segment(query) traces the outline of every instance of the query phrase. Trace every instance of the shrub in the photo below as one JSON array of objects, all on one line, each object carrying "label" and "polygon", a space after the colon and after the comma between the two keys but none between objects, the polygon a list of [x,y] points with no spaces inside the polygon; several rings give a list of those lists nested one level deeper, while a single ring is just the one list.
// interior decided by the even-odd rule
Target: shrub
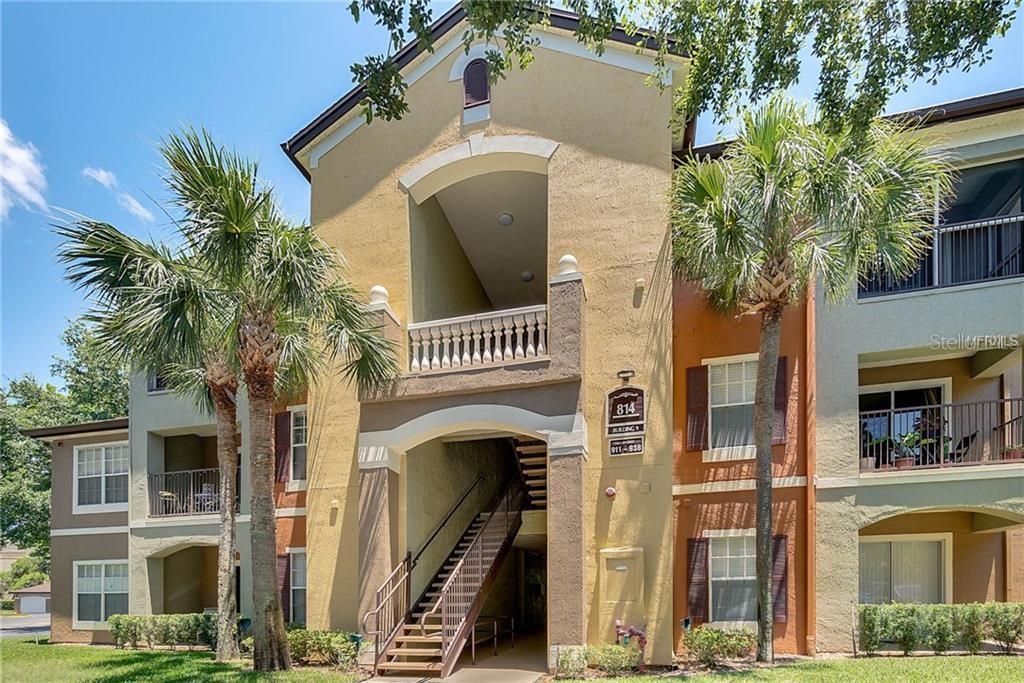
[{"label": "shrub", "polygon": [[357,662],[356,646],[350,639],[350,634],[346,632],[310,630],[294,626],[287,629],[288,648],[293,661],[305,664],[324,664],[349,670],[355,669]]},{"label": "shrub", "polygon": [[564,647],[559,650],[557,663],[556,678],[582,678],[586,673],[586,653],[583,648],[573,647]]},{"label": "shrub", "polygon": [[983,605],[975,603],[955,605],[954,614],[954,621],[959,641],[968,652],[973,655],[980,651],[985,637],[985,626]]},{"label": "shrub", "polygon": [[887,606],[885,613],[884,628],[885,639],[898,643],[905,656],[913,651],[922,640],[925,632],[922,622],[922,614],[917,605],[911,604],[895,604]]},{"label": "shrub", "polygon": [[926,639],[928,645],[935,654],[942,654],[950,649],[954,642],[954,611],[951,605],[933,605],[927,610],[926,629],[927,634]]},{"label": "shrub", "polygon": [[702,626],[684,634],[683,642],[690,657],[709,668],[717,668],[723,660],[740,658],[748,656],[756,641],[754,633],[748,629],[729,631]]},{"label": "shrub", "polygon": [[0,610],[13,611],[15,606],[14,604],[15,602],[13,598],[7,599],[0,599]]},{"label": "shrub", "polygon": [[216,644],[216,615],[192,613],[188,614],[143,615],[114,615],[109,618],[108,622],[115,644],[119,647],[129,646],[135,648],[144,640],[149,648],[156,646],[169,646],[173,649],[180,644],[190,648],[203,645],[214,648]]},{"label": "shrub", "polygon": [[622,645],[610,644],[603,644],[598,646],[586,647],[585,656],[587,666],[608,675],[617,676],[621,674],[638,670],[641,664],[641,654],[637,648]]},{"label": "shrub", "polygon": [[289,652],[293,661],[301,663],[307,663],[309,655],[309,633],[302,629],[293,629],[287,631],[287,639]]},{"label": "shrub", "polygon": [[116,646],[122,648],[129,646],[135,649],[145,637],[144,630],[144,617],[136,615],[113,615],[108,618],[108,624]]},{"label": "shrub", "polygon": [[1006,603],[992,603],[985,606],[984,614],[989,633],[993,639],[1000,643],[1002,649],[1006,654],[1011,654],[1016,643],[1024,638],[1024,604]]},{"label": "shrub", "polygon": [[870,604],[861,606],[859,613],[859,646],[866,654],[872,654],[879,649],[882,635],[882,608],[878,605]]}]

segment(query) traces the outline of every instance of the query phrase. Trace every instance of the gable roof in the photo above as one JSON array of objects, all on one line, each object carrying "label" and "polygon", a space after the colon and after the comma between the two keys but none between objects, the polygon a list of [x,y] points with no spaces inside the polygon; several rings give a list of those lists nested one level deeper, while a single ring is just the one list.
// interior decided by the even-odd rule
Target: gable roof
[{"label": "gable roof", "polygon": [[51,427],[46,427],[21,430],[22,435],[39,439],[45,442],[60,437],[68,437],[87,434],[98,434],[106,432],[114,432],[127,431],[129,424],[129,417],[117,418]]},{"label": "gable roof", "polygon": [[[297,158],[299,152],[359,104],[365,96],[365,84],[359,83],[312,121],[279,146],[308,181],[312,178],[310,173]],[[460,1],[434,22],[429,29],[432,45],[466,19],[466,11]],[[659,45],[650,32],[642,31],[632,35],[620,26],[615,26],[608,37],[610,41],[657,50]],[[389,60],[402,70],[426,50],[419,41],[413,40],[403,47]],[[551,7],[549,17],[551,27],[572,31],[579,27],[579,15]]]},{"label": "gable roof", "polygon": [[28,594],[47,594],[51,593],[51,585],[49,581],[37,585],[28,587],[13,591],[11,591],[12,595],[16,595],[18,596]]},{"label": "gable roof", "polygon": [[[1024,87],[1020,87],[948,102],[907,111],[893,113],[882,117],[888,119],[907,119],[916,121],[920,126],[925,127],[1001,113],[1017,109],[1024,108]],[[688,151],[690,155],[712,158],[718,158],[733,140],[728,140],[694,147]]]}]

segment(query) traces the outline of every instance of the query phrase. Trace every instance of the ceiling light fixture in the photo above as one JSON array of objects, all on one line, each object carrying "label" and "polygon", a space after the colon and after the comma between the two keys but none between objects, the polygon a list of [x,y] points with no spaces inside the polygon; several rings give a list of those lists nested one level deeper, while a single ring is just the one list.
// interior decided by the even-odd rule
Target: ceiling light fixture
[{"label": "ceiling light fixture", "polygon": [[529,270],[525,270],[521,272],[520,277],[523,282],[531,282],[534,278],[534,273]]},{"label": "ceiling light fixture", "polygon": [[509,212],[503,212],[498,215],[498,221],[500,225],[505,226],[511,225],[514,221],[514,217]]}]

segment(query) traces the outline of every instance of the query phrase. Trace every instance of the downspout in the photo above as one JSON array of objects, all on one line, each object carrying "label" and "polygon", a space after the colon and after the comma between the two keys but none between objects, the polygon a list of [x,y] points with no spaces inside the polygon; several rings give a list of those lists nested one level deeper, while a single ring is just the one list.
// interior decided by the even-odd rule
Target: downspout
[{"label": "downspout", "polygon": [[805,314],[805,342],[804,383],[805,391],[804,412],[806,456],[806,500],[807,578],[806,615],[806,654],[812,656],[816,654],[816,457],[816,315],[815,284],[813,279],[808,287]]}]

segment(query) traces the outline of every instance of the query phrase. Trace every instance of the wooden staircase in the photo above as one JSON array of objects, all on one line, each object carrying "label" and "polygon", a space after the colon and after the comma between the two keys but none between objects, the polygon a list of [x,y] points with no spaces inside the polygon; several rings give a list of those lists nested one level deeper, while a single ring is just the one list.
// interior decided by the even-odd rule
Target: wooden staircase
[{"label": "wooden staircase", "polygon": [[[386,631],[379,623],[375,641],[375,673],[382,675],[423,675],[442,678],[451,672],[485,601],[496,576],[521,525],[521,511],[527,500],[522,485],[516,478],[492,510],[477,515],[463,533],[423,593],[403,615],[394,620],[394,626]],[[405,604],[409,604],[408,589],[413,562],[407,558],[392,574],[378,592],[378,605],[374,613],[378,619],[402,611]]]},{"label": "wooden staircase", "polygon": [[546,509],[547,503],[547,444],[542,441],[533,439],[513,438],[516,456],[531,506],[538,509]]}]

